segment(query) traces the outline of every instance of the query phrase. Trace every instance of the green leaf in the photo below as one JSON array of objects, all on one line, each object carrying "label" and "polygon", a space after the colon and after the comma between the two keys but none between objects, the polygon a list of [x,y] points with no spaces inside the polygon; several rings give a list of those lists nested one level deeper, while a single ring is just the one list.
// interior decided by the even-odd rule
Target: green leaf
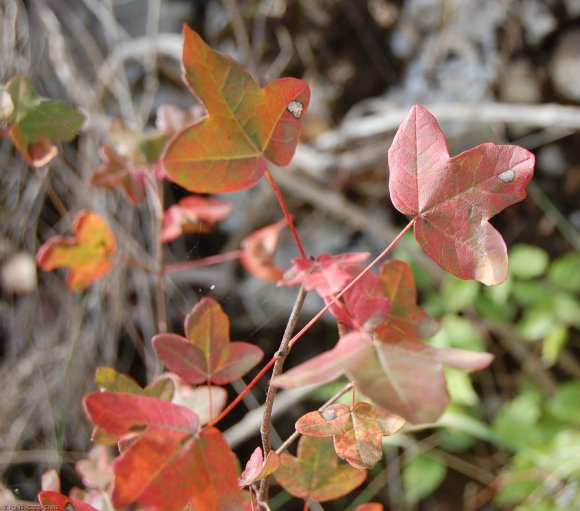
[{"label": "green leaf", "polygon": [[447,275],[443,283],[441,291],[441,300],[445,305],[445,309],[449,312],[458,312],[469,306],[473,305],[479,293],[480,285],[477,281],[471,280],[461,280],[451,275]]},{"label": "green leaf", "polygon": [[524,447],[538,437],[538,423],[541,413],[539,400],[536,395],[529,393],[525,393],[520,395],[513,400],[502,407],[494,423],[494,431],[505,444],[515,450]]},{"label": "green leaf", "polygon": [[572,252],[564,255],[555,260],[550,266],[548,273],[548,277],[551,282],[558,287],[565,290],[580,292],[580,271],[577,270],[580,268],[580,254],[576,252]]},{"label": "green leaf", "polygon": [[556,394],[548,403],[548,411],[555,417],[563,421],[575,424],[580,425],[580,382],[576,381],[561,384]]},{"label": "green leaf", "polygon": [[306,500],[310,498],[320,502],[336,499],[349,493],[363,483],[367,474],[366,470],[358,470],[347,464],[338,464],[338,458],[334,451],[333,442],[327,438],[319,438],[303,436],[299,441],[297,458],[283,452],[280,457],[281,464],[275,475],[278,482],[287,491],[296,497]]},{"label": "green leaf", "polygon": [[45,137],[53,141],[71,141],[76,137],[82,126],[84,121],[84,115],[71,106],[61,101],[44,101],[23,116],[18,125],[20,130],[30,143],[37,142],[40,138]]},{"label": "green leaf", "polygon": [[523,318],[519,323],[517,329],[520,334],[525,340],[534,341],[539,340],[546,336],[552,329],[555,325],[557,321],[552,309],[541,306],[538,306],[525,311]]},{"label": "green leaf", "polygon": [[562,325],[556,325],[543,340],[542,351],[542,359],[545,365],[548,367],[552,366],[556,361],[562,349],[565,345],[569,337],[569,329]]},{"label": "green leaf", "polygon": [[430,344],[436,347],[449,347],[458,348],[476,351],[485,351],[485,345],[480,332],[469,320],[459,316],[448,314],[442,320],[439,332],[431,339]]},{"label": "green leaf", "polygon": [[440,460],[430,455],[422,454],[413,458],[405,467],[402,475],[403,479],[404,495],[405,502],[409,505],[413,505],[432,493],[439,487],[445,478],[447,473],[447,467]]},{"label": "green leaf", "polygon": [[512,275],[517,278],[524,279],[530,279],[538,277],[544,274],[548,266],[549,261],[549,257],[546,251],[541,248],[525,244],[518,244],[513,246],[509,252],[509,268]]}]

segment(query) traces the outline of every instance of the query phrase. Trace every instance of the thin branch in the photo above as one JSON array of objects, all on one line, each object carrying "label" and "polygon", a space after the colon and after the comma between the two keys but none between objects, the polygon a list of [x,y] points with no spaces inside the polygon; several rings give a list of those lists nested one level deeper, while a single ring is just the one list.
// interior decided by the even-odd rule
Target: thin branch
[{"label": "thin branch", "polygon": [[[277,353],[278,357],[274,365],[272,373],[272,379],[282,373],[284,363],[289,351],[289,342],[294,331],[307,294],[305,287],[301,285],[290,316],[288,320],[284,334]],[[277,387],[269,384],[264,409],[262,423],[260,429],[264,455],[265,458],[271,450],[270,432],[272,420],[272,411],[277,391]],[[269,484],[266,478],[261,482],[258,497],[260,501],[267,501]]]}]

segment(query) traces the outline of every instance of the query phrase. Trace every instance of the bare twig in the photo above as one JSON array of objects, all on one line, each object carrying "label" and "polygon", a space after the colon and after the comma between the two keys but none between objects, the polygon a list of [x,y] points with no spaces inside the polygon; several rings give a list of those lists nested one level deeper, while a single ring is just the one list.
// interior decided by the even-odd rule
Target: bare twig
[{"label": "bare twig", "polygon": [[[273,378],[281,374],[285,360],[290,349],[289,342],[294,332],[307,292],[303,286],[301,286],[297,296],[278,350],[278,357],[274,365],[272,373]],[[260,430],[261,434],[264,456],[267,456],[271,449],[270,433],[272,417],[272,410],[277,391],[277,387],[270,384],[268,388]],[[259,493],[259,500],[268,501],[268,482],[265,478],[261,483]]]}]

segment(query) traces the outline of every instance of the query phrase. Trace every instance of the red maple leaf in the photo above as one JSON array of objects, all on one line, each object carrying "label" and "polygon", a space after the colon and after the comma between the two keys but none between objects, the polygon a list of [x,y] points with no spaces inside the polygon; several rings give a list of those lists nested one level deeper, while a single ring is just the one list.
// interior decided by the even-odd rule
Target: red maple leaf
[{"label": "red maple leaf", "polygon": [[432,114],[421,106],[415,105],[399,128],[389,152],[389,189],[392,202],[401,213],[415,217],[414,229],[416,239],[430,257],[447,271],[463,279],[475,279],[489,285],[501,283],[507,276],[507,250],[502,237],[487,221],[503,209],[525,197],[525,187],[533,176],[534,155],[520,146],[485,143],[463,152],[455,157],[450,157],[446,139]]}]

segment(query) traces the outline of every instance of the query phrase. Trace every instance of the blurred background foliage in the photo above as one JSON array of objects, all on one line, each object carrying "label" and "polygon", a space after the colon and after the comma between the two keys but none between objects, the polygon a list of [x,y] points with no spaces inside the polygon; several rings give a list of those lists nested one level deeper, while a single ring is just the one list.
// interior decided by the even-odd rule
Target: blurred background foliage
[{"label": "blurred background foliage", "polygon": [[[156,329],[152,280],[142,271],[119,263],[108,277],[80,295],[67,292],[60,273],[36,275],[32,258],[39,246],[51,236],[68,230],[78,209],[91,208],[107,216],[125,253],[143,256],[154,251],[156,233],[150,227],[156,211],[146,203],[134,209],[121,195],[87,187],[88,176],[99,164],[98,145],[112,141],[119,123],[138,133],[152,129],[157,107],[168,102],[187,109],[195,102],[180,79],[181,25],[186,21],[212,46],[236,57],[264,84],[282,75],[304,77],[314,94],[293,166],[274,172],[295,216],[305,246],[313,255],[358,250],[380,251],[404,222],[389,204],[386,182],[386,153],[396,128],[412,103],[419,102],[435,111],[448,137],[452,154],[484,141],[517,143],[535,151],[538,169],[527,199],[493,219],[510,248],[510,276],[504,284],[491,288],[451,278],[427,260],[411,238],[405,239],[395,255],[412,263],[420,292],[420,303],[441,322],[441,330],[430,343],[492,352],[496,358],[490,369],[472,377],[453,371],[446,372],[453,403],[439,423],[385,438],[385,461],[373,470],[361,492],[324,505],[324,509],[349,510],[370,499],[382,502],[387,510],[580,510],[580,190],[580,2],[571,0],[0,0],[0,84],[19,74],[29,77],[40,95],[71,102],[89,118],[74,144],[60,144],[60,157],[39,170],[27,167],[5,136],[0,141],[0,252],[1,274],[0,466],[5,491],[33,500],[43,471],[58,468],[66,488],[80,484],[73,462],[86,457],[91,429],[80,407],[82,395],[93,389],[94,369],[105,364],[131,374],[143,385],[156,369],[149,341]],[[243,272],[237,261],[172,275],[167,282],[170,330],[180,331],[184,316],[201,296],[214,295],[232,318],[233,338],[258,342],[268,354],[275,351],[295,293],[263,283]],[[261,187],[226,196],[237,212],[212,234],[190,234],[166,247],[164,257],[170,263],[237,249],[243,236],[281,217],[268,187]],[[241,421],[264,399],[259,387],[240,410],[222,424],[244,463],[258,440],[258,425]],[[332,385],[288,401],[284,414],[274,423],[282,440],[293,431],[293,421],[333,391]],[[289,358],[294,364],[334,345],[337,329],[330,320],[321,323]],[[275,488],[272,509],[301,509],[301,504]],[[295,254],[290,238],[283,239],[278,260],[284,268]],[[321,304],[310,296],[301,318],[306,322]],[[183,191],[171,186],[166,190],[166,206],[183,197]]]}]

